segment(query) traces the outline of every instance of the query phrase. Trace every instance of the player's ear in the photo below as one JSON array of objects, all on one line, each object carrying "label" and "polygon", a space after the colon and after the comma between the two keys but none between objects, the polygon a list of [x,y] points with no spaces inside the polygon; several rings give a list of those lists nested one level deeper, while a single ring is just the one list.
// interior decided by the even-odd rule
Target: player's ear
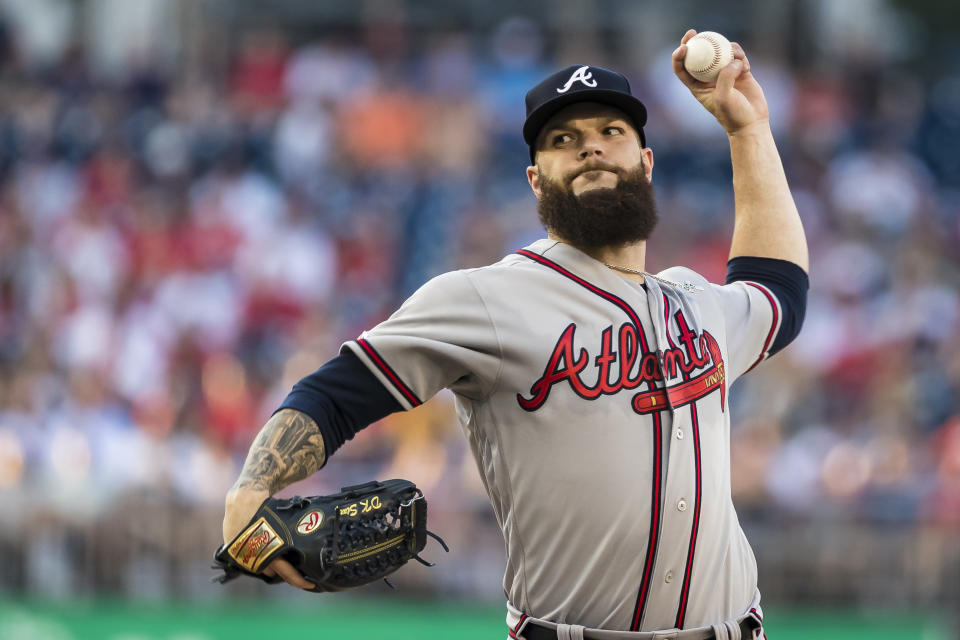
[{"label": "player's ear", "polygon": [[648,148],[641,148],[641,162],[647,178],[648,182],[652,182],[652,174],[654,163],[654,161],[652,149]]},{"label": "player's ear", "polygon": [[540,199],[541,195],[540,174],[538,167],[534,165],[535,166],[528,166],[526,170],[528,181],[537,199]]}]

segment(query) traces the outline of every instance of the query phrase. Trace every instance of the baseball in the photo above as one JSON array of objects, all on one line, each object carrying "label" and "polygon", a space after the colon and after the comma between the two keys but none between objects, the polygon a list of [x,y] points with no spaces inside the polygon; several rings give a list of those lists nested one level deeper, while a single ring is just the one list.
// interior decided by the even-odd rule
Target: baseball
[{"label": "baseball", "polygon": [[721,34],[709,30],[695,35],[686,43],[687,51],[684,60],[684,67],[693,77],[702,82],[715,82],[719,72],[734,59],[732,44]]}]

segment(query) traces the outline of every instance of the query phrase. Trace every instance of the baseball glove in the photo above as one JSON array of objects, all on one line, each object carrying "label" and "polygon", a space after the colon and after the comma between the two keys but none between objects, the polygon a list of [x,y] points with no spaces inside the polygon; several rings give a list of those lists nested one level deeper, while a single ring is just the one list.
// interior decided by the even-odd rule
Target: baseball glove
[{"label": "baseball glove", "polygon": [[391,574],[412,558],[428,566],[434,566],[419,557],[428,535],[436,539],[448,551],[446,543],[426,529],[426,501],[421,491],[409,480],[395,479],[383,482],[374,481],[346,488],[333,495],[279,499],[269,498],[262,504],[245,529],[228,544],[221,545],[215,553],[215,569],[222,569],[224,574],[214,579],[223,583],[242,575],[252,576],[270,583],[282,582],[281,576],[269,577],[259,572],[273,560],[281,557],[288,561],[316,586],[314,592],[339,591],[363,585]]}]

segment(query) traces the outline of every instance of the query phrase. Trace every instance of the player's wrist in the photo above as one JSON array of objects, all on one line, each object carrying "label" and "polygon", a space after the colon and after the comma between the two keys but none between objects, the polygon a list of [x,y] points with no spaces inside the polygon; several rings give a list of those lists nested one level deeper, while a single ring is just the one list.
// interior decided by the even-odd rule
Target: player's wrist
[{"label": "player's wrist", "polygon": [[227,493],[225,501],[225,513],[223,527],[223,535],[225,543],[229,542],[242,530],[266,499],[270,497],[269,491],[235,486]]},{"label": "player's wrist", "polygon": [[233,511],[242,510],[252,506],[259,507],[271,494],[269,490],[246,487],[239,487],[235,486],[228,491],[225,500],[225,506],[228,512]]},{"label": "player's wrist", "polygon": [[742,125],[732,125],[726,128],[728,136],[731,140],[738,139],[763,138],[771,136],[772,132],[768,117],[764,117]]}]

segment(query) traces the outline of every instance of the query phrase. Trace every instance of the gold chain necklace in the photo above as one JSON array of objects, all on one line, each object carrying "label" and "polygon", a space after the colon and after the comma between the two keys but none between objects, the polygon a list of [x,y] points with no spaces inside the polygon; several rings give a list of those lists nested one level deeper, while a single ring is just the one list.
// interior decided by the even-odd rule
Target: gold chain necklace
[{"label": "gold chain necklace", "polygon": [[658,281],[686,291],[691,293],[697,291],[703,291],[703,288],[695,285],[689,281],[685,281],[679,284],[649,273],[643,271],[611,264],[607,263],[602,263],[607,267],[614,270],[632,274],[640,275],[646,277],[652,278]]},{"label": "gold chain necklace", "polygon": [[604,263],[608,268],[619,271],[643,276],[649,275],[645,273],[645,272],[631,268],[614,265],[608,263]]}]

